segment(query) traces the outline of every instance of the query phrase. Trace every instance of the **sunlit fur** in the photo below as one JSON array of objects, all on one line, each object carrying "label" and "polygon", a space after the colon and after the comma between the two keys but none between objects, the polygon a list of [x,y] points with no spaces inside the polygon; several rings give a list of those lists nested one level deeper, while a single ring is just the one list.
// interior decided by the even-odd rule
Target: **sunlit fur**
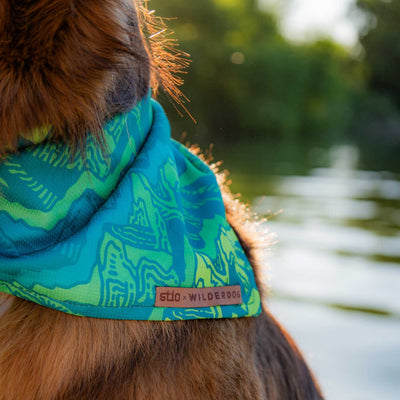
[{"label": "sunlit fur", "polygon": [[0,0],[0,7],[0,153],[16,149],[18,135],[28,135],[36,128],[52,125],[53,137],[67,140],[73,148],[89,131],[100,137],[102,124],[119,106],[114,102],[129,90],[130,107],[145,94],[149,87],[149,57],[143,42],[135,9],[128,0]]},{"label": "sunlit fur", "polygon": [[[104,320],[72,316],[0,293],[0,400],[189,400],[233,399],[304,400],[320,399],[319,390],[295,345],[267,311],[257,318],[168,322],[147,322]],[[3,153],[14,151],[19,133],[27,134],[34,128],[48,124],[53,126],[59,138],[75,147],[90,129],[99,132],[99,127],[109,116],[133,106],[148,90],[153,62],[137,22],[136,6],[127,0],[0,0],[0,148]],[[259,235],[252,232],[249,216],[244,206],[234,199],[220,178],[228,219],[238,235],[255,270],[257,281],[262,288],[256,250],[260,247]]]}]

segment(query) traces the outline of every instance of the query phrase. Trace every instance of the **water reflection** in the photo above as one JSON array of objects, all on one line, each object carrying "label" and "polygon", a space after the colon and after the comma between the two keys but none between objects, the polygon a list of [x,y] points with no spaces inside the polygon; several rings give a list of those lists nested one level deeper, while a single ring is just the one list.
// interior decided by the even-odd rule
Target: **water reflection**
[{"label": "water reflection", "polygon": [[314,368],[327,394],[327,398],[333,400],[398,400],[400,396],[400,183],[392,173],[361,171],[357,170],[359,156],[357,149],[351,146],[338,146],[330,151],[330,167],[311,169],[307,176],[285,176],[265,177],[265,196],[254,197],[253,204],[259,215],[269,215],[284,210],[267,222],[269,229],[277,233],[279,242],[274,251],[273,257],[269,258],[272,293],[270,306],[299,342]]}]

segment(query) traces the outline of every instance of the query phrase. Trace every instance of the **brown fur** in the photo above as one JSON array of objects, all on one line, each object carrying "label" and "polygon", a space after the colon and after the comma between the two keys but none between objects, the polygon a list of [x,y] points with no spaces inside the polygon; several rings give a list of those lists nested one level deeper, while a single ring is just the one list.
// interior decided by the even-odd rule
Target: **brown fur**
[{"label": "brown fur", "polygon": [[67,140],[73,148],[85,137],[88,131],[100,137],[102,124],[116,109],[116,100],[128,89],[130,107],[146,93],[149,87],[150,60],[144,44],[134,6],[127,0],[0,0],[0,111],[1,141],[0,152],[16,150],[18,134],[28,135],[36,128],[51,125],[54,133],[52,137]]},{"label": "brown fur", "polygon": [[[166,322],[117,321],[75,317],[0,293],[0,400],[117,400],[195,400],[230,399],[307,400],[322,399],[318,388],[301,355],[292,341],[266,310],[259,318]],[[146,92],[149,86],[150,60],[138,26],[135,6],[127,0],[0,0],[0,152],[14,151],[19,133],[27,134],[37,127],[51,123],[57,136],[73,146],[82,141],[88,129],[97,131],[106,118],[135,104]],[[246,229],[248,216],[244,208],[221,183],[229,222],[237,232],[255,270],[261,288],[256,258],[256,242]]]}]

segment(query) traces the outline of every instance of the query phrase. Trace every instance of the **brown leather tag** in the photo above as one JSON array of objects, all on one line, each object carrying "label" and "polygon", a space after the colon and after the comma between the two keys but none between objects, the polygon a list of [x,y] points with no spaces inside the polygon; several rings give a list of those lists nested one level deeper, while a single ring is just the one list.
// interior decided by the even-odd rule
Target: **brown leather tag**
[{"label": "brown leather tag", "polygon": [[187,288],[165,287],[156,287],[156,300],[155,305],[156,307],[179,308],[197,308],[227,305],[237,305],[243,303],[240,285],[235,286],[231,286],[208,288]]}]

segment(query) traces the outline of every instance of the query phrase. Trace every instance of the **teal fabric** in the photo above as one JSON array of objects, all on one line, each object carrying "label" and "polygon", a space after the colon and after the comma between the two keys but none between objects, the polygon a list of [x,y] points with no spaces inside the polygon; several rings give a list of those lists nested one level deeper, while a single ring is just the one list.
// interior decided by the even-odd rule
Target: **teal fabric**
[{"label": "teal fabric", "polygon": [[[163,108],[149,96],[128,113],[117,116],[104,127],[105,153],[88,137],[86,145],[87,157],[83,158],[78,154],[72,160],[67,147],[43,140],[39,143],[21,146],[19,154],[11,155],[0,164],[0,291],[70,314],[110,319],[153,320],[171,320],[209,318],[231,318],[255,316],[261,312],[260,296],[256,286],[252,269],[235,234],[226,219],[224,206],[216,179],[210,168],[180,144],[171,139],[169,124]],[[207,287],[221,287],[240,284],[244,304],[194,308],[164,308],[155,306],[156,287],[202,288]]]}]

